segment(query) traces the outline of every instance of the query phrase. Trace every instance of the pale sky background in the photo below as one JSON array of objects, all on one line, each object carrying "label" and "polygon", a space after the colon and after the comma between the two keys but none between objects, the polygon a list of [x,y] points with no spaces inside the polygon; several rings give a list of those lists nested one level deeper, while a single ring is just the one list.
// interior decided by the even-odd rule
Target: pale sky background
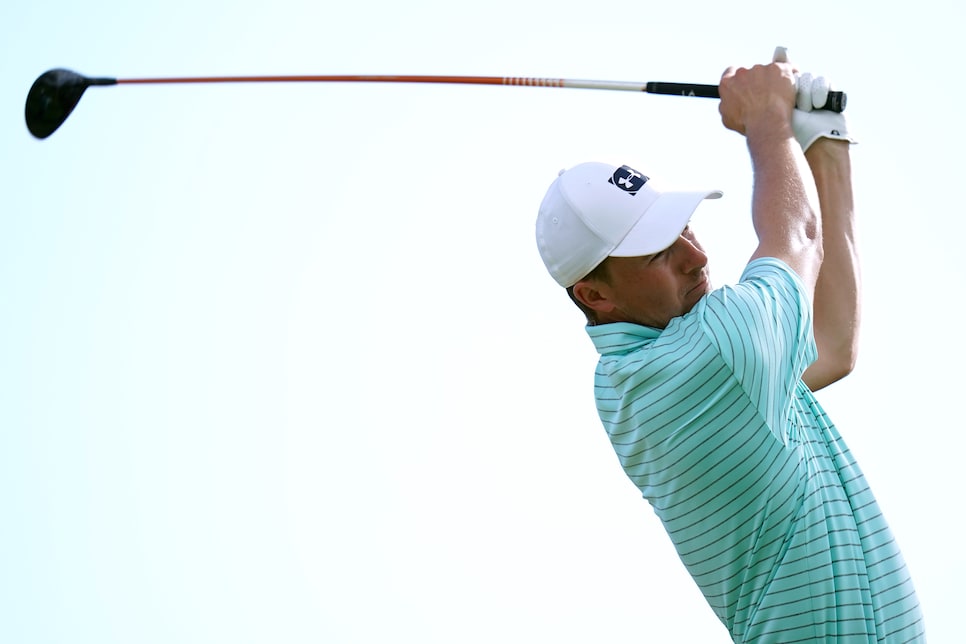
[{"label": "pale sky background", "polygon": [[819,395],[873,484],[914,576],[933,643],[963,641],[962,416],[963,183],[962,4],[949,0],[890,6],[875,2],[484,2],[207,2],[203,0],[55,2],[3,2],[0,22],[0,642],[19,644],[725,642],[730,640],[688,577],[651,509],[621,471],[593,408],[592,379],[596,356],[579,314],[545,272],[532,241],[536,207],[558,170],[589,159],[624,164],[682,186],[724,189],[725,199],[702,206],[694,221],[719,284],[736,280],[754,244],[749,221],[750,171],[743,140],[721,126],[715,100],[585,90],[407,85],[128,86],[90,89],[61,130],[43,142],[31,138],[23,123],[23,101],[34,78],[53,66],[112,77],[272,74],[445,74],[716,82],[725,66],[766,62],[779,43],[803,69],[826,75],[849,94],[848,116],[859,140],[853,156],[866,285],[862,354],[855,374]]}]

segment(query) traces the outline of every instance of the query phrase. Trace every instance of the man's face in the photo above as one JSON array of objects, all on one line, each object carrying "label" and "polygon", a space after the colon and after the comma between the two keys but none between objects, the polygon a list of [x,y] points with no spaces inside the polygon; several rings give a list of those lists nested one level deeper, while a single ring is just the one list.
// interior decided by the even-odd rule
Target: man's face
[{"label": "man's face", "polygon": [[599,323],[626,321],[657,328],[665,328],[671,319],[688,313],[698,301],[711,290],[706,254],[688,226],[670,247],[656,254],[642,257],[611,257],[606,260],[606,280],[593,280],[592,288],[596,290],[596,295],[586,295],[593,302],[588,304],[597,311]]}]

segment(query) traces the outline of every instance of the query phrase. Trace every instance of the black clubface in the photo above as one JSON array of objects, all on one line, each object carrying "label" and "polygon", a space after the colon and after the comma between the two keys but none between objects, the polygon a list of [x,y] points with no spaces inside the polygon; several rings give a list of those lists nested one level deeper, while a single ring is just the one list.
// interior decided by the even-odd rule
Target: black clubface
[{"label": "black clubface", "polygon": [[114,79],[106,78],[92,79],[66,69],[54,69],[46,72],[37,78],[28,93],[25,106],[25,118],[28,130],[38,139],[44,139],[56,131],[72,112],[87,88],[92,85],[112,85],[118,82]]}]

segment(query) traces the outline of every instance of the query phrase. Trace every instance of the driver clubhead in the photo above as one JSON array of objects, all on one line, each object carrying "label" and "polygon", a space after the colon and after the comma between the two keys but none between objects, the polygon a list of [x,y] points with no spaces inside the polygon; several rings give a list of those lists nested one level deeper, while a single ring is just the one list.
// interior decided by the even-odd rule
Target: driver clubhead
[{"label": "driver clubhead", "polygon": [[25,105],[25,118],[27,127],[31,134],[40,140],[46,138],[59,128],[76,106],[86,89],[92,85],[107,85],[116,84],[116,79],[92,79],[67,69],[52,69],[39,76],[29,90]]}]

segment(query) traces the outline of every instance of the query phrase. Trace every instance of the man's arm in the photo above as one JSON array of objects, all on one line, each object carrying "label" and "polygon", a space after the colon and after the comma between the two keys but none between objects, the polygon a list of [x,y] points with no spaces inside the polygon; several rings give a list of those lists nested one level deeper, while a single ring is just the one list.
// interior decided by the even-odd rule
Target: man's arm
[{"label": "man's arm", "polygon": [[780,259],[796,272],[803,282],[811,299],[814,292],[822,260],[822,223],[819,217],[815,183],[799,144],[795,141],[791,120],[796,94],[795,78],[791,65],[774,63],[766,66],[759,65],[749,69],[728,69],[722,76],[719,87],[721,98],[719,108],[724,126],[745,135],[752,162],[754,174],[752,220],[759,244],[752,258],[771,257]]},{"label": "man's arm", "polygon": [[848,142],[822,138],[810,145],[805,155],[817,186],[822,216],[824,256],[815,289],[814,302],[814,332],[819,358],[804,372],[803,381],[814,392],[844,377],[852,371],[856,360],[860,319],[860,272],[855,239],[855,226],[849,148]]}]

